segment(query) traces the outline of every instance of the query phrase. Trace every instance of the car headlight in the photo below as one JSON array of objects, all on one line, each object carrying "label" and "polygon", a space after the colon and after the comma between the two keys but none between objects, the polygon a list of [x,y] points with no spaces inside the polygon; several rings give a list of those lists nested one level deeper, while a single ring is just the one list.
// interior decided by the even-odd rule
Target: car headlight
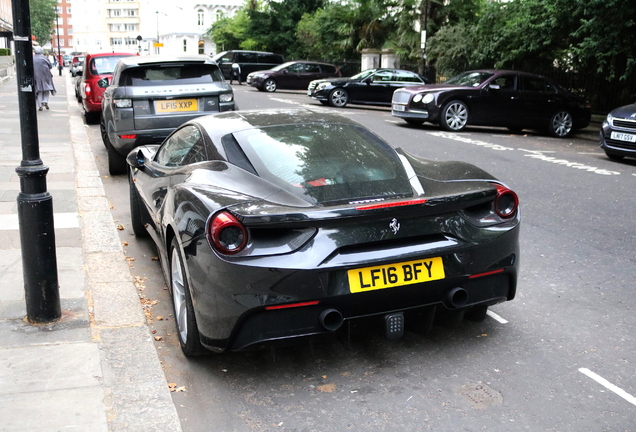
[{"label": "car headlight", "polygon": [[412,101],[415,103],[419,103],[422,99],[422,95],[421,94],[417,94],[413,97]]},{"label": "car headlight", "polygon": [[233,93],[223,93],[225,94],[220,94],[219,97],[220,102],[231,102],[233,99]]},{"label": "car headlight", "polygon": [[610,114],[608,114],[606,120],[607,123],[613,126],[613,116]]},{"label": "car headlight", "polygon": [[424,95],[424,96],[422,99],[422,103],[427,104],[433,102],[434,98],[434,95],[429,93],[429,94]]},{"label": "car headlight", "polygon": [[113,99],[113,103],[116,107],[121,108],[128,108],[132,107],[132,100],[130,99]]},{"label": "car headlight", "polygon": [[326,83],[319,83],[316,88],[316,90],[322,90],[326,88],[329,84],[329,83],[324,82]]}]

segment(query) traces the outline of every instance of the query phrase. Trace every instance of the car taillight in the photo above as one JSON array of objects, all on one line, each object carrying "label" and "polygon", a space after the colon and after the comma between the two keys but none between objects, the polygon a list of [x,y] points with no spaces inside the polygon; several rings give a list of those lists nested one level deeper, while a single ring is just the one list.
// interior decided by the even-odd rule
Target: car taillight
[{"label": "car taillight", "polygon": [[222,211],[209,218],[207,226],[207,230],[206,234],[209,242],[216,250],[224,254],[235,254],[243,250],[247,243],[248,237],[247,230],[243,224],[238,219],[228,212]]},{"label": "car taillight", "polygon": [[91,87],[89,83],[85,83],[85,90],[86,98],[91,98],[91,96],[92,92]]},{"label": "car taillight", "polygon": [[513,191],[506,187],[500,184],[494,184],[497,189],[497,195],[495,199],[494,208],[495,211],[498,216],[505,219],[513,217],[516,213],[518,208],[519,203],[517,194]]}]

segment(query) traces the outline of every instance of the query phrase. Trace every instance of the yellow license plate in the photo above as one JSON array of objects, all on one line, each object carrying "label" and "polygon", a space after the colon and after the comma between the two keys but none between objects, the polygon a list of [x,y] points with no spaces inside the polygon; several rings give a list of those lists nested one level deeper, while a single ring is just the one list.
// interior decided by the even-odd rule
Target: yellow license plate
[{"label": "yellow license plate", "polygon": [[155,101],[155,111],[158,113],[168,113],[183,112],[198,111],[198,103],[197,99],[183,99],[179,100],[169,100]]},{"label": "yellow license plate", "polygon": [[407,285],[443,279],[445,278],[445,274],[441,256],[427,259],[392,264],[380,266],[349,270],[348,277],[350,292],[356,293]]}]

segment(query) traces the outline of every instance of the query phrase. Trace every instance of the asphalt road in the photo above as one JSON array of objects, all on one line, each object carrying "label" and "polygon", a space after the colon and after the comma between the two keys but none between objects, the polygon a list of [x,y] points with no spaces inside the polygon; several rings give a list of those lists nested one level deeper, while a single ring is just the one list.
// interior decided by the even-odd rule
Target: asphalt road
[{"label": "asphalt road", "polygon": [[[612,162],[598,148],[595,128],[591,128],[569,139],[554,139],[534,133],[512,134],[501,128],[472,128],[460,134],[445,133],[433,126],[411,127],[391,117],[389,109],[349,106],[338,111],[362,123],[392,144],[415,154],[435,160],[459,160],[471,162],[491,172],[519,194],[522,214],[521,268],[517,299],[491,308],[493,313],[480,323],[466,322],[458,329],[435,328],[428,337],[409,334],[394,343],[375,333],[355,336],[348,344],[338,341],[267,351],[222,354],[188,361],[180,352],[174,328],[170,298],[151,241],[135,238],[130,227],[126,177],[107,177],[106,154],[96,124],[88,129],[116,221],[124,227],[120,234],[142,297],[168,381],[175,385],[174,400],[185,431],[519,431],[634,431],[636,423],[636,328],[634,293],[636,274],[636,236],[634,232],[636,161]],[[308,105],[329,110],[299,92],[262,93],[245,86],[234,86],[239,106],[244,109]]]}]

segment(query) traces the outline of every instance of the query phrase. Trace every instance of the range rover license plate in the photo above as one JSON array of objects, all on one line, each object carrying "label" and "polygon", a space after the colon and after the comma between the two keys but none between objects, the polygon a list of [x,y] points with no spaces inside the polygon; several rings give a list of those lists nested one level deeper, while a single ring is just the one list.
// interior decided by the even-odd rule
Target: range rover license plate
[{"label": "range rover license plate", "polygon": [[155,111],[158,113],[166,113],[185,112],[198,111],[198,103],[197,99],[180,99],[176,100],[163,100],[155,101]]}]

